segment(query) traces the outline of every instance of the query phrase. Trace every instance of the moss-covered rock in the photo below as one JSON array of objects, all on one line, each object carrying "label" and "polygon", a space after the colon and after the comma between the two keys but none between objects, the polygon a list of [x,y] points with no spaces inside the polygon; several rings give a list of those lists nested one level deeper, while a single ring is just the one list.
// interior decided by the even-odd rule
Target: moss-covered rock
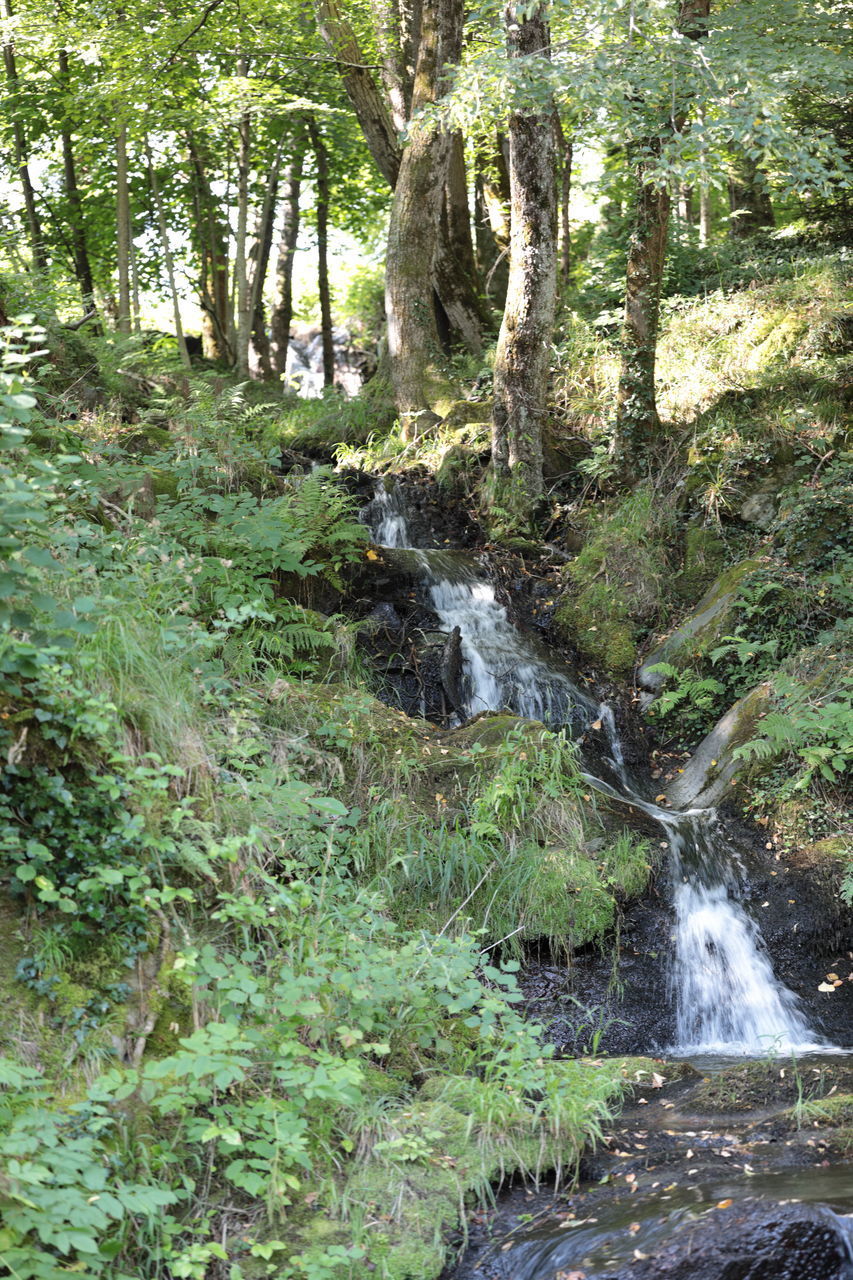
[{"label": "moss-covered rock", "polygon": [[687,765],[666,790],[667,803],[675,809],[696,808],[709,808],[719,804],[746,767],[746,762],[734,755],[738,748],[755,736],[759,720],[770,708],[772,696],[772,685],[765,681],[735,703],[699,745]]},{"label": "moss-covered rock", "polygon": [[626,675],[634,665],[639,640],[664,615],[669,571],[669,547],[673,532],[673,514],[648,491],[639,490],[595,523],[587,542],[565,571],[566,588],[555,609],[552,624],[556,637],[573,645],[586,657],[614,675]]},{"label": "moss-covered rock", "polygon": [[663,685],[667,676],[651,669],[658,664],[667,663],[681,670],[686,668],[697,655],[701,655],[732,629],[735,606],[739,590],[747,584],[752,574],[761,567],[757,559],[747,559],[724,570],[707,590],[692,613],[647,655],[637,673],[637,685],[656,693]]},{"label": "moss-covered rock", "polygon": [[718,531],[705,525],[692,525],[686,530],[682,570],[674,578],[672,590],[677,600],[686,605],[694,605],[703,595],[722,572],[726,556],[726,546]]}]

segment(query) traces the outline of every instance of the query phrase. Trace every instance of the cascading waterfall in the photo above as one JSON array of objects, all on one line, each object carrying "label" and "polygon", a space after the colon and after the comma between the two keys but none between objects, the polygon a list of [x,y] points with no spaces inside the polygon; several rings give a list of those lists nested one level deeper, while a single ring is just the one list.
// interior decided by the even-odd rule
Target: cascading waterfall
[{"label": "cascading waterfall", "polygon": [[619,789],[599,778],[584,774],[590,786],[643,810],[664,828],[669,846],[674,890],[674,955],[670,981],[676,1012],[676,1053],[756,1054],[813,1050],[827,1047],[810,1027],[795,995],[776,979],[757,927],[734,896],[737,881],[730,855],[717,835],[715,810],[668,811],[640,797],[628,774],[611,706],[594,702],[565,675],[552,667],[511,623],[489,582],[446,552],[412,549],[403,494],[398,487],[388,492],[382,484],[363,514],[379,546],[411,549],[422,567],[425,589],[443,630],[450,634],[458,627],[464,667],[465,712],[469,717],[487,710],[504,710],[554,726],[581,729],[599,720],[609,745],[609,758]]}]

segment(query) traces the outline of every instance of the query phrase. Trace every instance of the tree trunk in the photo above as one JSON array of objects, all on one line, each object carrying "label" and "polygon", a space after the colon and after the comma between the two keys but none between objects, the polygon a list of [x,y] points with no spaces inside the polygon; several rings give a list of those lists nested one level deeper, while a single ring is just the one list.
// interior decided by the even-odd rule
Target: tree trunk
[{"label": "tree trunk", "polygon": [[338,70],[374,161],[392,189],[396,184],[401,162],[401,148],[397,133],[386,103],[369,69],[351,25],[342,13],[338,0],[317,0],[317,19],[320,32],[337,63]]},{"label": "tree trunk", "polygon": [[149,180],[156,211],[164,263],[166,267],[172,303],[176,337],[181,362],[186,369],[191,369],[191,363],[184,335],[172,253],[169,239],[166,215],[161,197],[151,151],[146,138],[145,146],[148,168]]},{"label": "tree trunk", "polygon": [[308,125],[309,133],[317,164],[317,225],[318,247],[318,287],[321,315],[322,354],[324,387],[334,386],[335,363],[328,267],[328,227],[329,191],[328,152],[315,120],[311,119]]},{"label": "tree trunk", "polygon": [[280,378],[286,373],[287,355],[292,315],[292,284],[294,257],[298,238],[300,217],[299,203],[303,161],[303,143],[301,139],[297,143],[298,148],[285,174],[283,209],[276,272],[276,301],[271,315],[272,363],[275,372]]},{"label": "tree trunk", "polygon": [[615,451],[630,465],[659,428],[655,394],[655,364],[661,290],[671,201],[666,185],[654,176],[646,182],[647,165],[641,163],[637,170],[637,197],[635,222],[629,245],[626,275],[626,292],[622,342],[622,359],[617,408],[617,435]]},{"label": "tree trunk", "polygon": [[440,233],[435,262],[435,285],[452,333],[473,355],[482,352],[482,330],[490,325],[491,319],[485,300],[480,291],[471,227],[463,135],[456,131],[449,138],[448,170],[441,213]]},{"label": "tree trunk", "polygon": [[250,256],[253,265],[250,286],[250,302],[252,319],[251,340],[260,377],[264,380],[272,379],[271,347],[265,319],[263,290],[267,275],[272,245],[281,156],[284,138],[278,144],[269,172],[263,201],[257,222],[255,239]]},{"label": "tree trunk", "polygon": [[[656,402],[655,369],[661,293],[671,206],[671,199],[665,180],[655,173],[655,161],[661,150],[662,137],[646,139],[641,146],[648,157],[638,164],[636,172],[637,195],[634,224],[628,251],[624,321],[622,332],[622,358],[617,403],[616,425],[612,451],[624,478],[635,475],[637,465],[647,444],[657,435],[660,425]],[[688,38],[698,40],[706,35],[711,0],[680,0],[675,29]],[[680,132],[685,126],[690,103],[682,101],[674,108],[667,125],[669,130]]]},{"label": "tree trunk", "polygon": [[[236,368],[239,377],[249,378],[249,351],[252,323],[252,308],[249,288],[247,255],[251,122],[250,113],[244,108],[241,112],[238,134],[238,198],[234,277],[237,328],[236,333]],[[238,76],[245,78],[248,74],[248,64],[246,58],[239,58],[237,68]]]},{"label": "tree trunk", "polygon": [[200,298],[203,315],[202,327],[205,357],[230,363],[234,356],[228,337],[230,326],[228,286],[229,272],[227,238],[208,180],[203,154],[194,135],[188,132],[187,141],[194,181],[192,185],[196,235],[198,243],[201,269]]},{"label": "tree trunk", "polygon": [[[448,136],[437,129],[418,128],[404,151],[391,208],[386,263],[385,300],[388,329],[388,349],[395,400],[405,439],[417,434],[419,416],[429,412],[441,351],[431,290],[448,156]],[[412,111],[421,109],[436,99],[441,62],[440,25],[444,10],[456,0],[425,0],[422,10],[421,31]]]},{"label": "tree trunk", "polygon": [[[368,68],[352,28],[336,0],[317,0],[317,13],[320,32],[336,60],[343,83],[375,163],[394,191],[397,184],[403,153],[394,120],[398,116],[400,104],[399,94],[395,95],[393,113]],[[470,277],[456,260],[443,235],[438,234],[432,270],[434,288],[439,297],[450,327],[452,340],[475,352],[481,350],[481,327],[490,320],[487,309]],[[429,0],[428,5],[414,4],[401,30],[404,42],[413,34],[413,46],[419,49],[431,19],[424,20],[424,9],[441,5],[442,43],[441,63],[458,63],[461,50],[462,10],[458,0]],[[417,87],[412,86],[409,114],[416,110]],[[428,194],[427,208],[432,209],[432,193]],[[409,88],[404,80],[402,91],[405,98]],[[383,73],[388,81],[388,69],[383,62]],[[399,73],[392,71],[391,78],[396,82]],[[437,169],[436,182],[443,181]]]},{"label": "tree trunk", "polygon": [[[495,361],[490,504],[500,524],[521,529],[529,526],[543,493],[542,432],[547,402],[550,355],[555,311],[557,259],[557,228],[554,124],[552,103],[544,102],[537,113],[513,113],[509,122],[511,221],[509,288]],[[517,59],[547,56],[550,45],[549,28],[541,5],[530,16],[510,5],[505,13],[509,57]]]},{"label": "tree trunk", "polygon": [[573,141],[566,138],[558,115],[555,114],[555,126],[558,150],[561,162],[561,189],[560,212],[561,229],[560,252],[560,279],[565,284],[569,280],[572,262],[571,253],[571,236],[569,215],[573,162]]},{"label": "tree trunk", "polygon": [[[4,44],[4,60],[7,84],[11,103],[9,110],[11,118],[16,166],[23,190],[26,219],[33,268],[38,272],[45,272],[48,264],[41,223],[29,169],[29,160],[26,135],[21,119],[22,111],[19,99],[19,85],[14,47],[10,38]],[[11,0],[5,0],[5,14],[10,19],[14,16]]]},{"label": "tree trunk", "polygon": [[477,154],[475,182],[475,223],[478,266],[483,277],[487,297],[502,311],[505,304],[508,283],[510,226],[509,209],[509,177],[504,157],[502,142],[499,138],[497,148],[487,159]]},{"label": "tree trunk", "polygon": [[130,269],[131,231],[127,152],[127,130],[125,122],[121,122],[116,140],[116,241],[118,284],[118,299],[117,328],[121,333],[131,334],[131,292]]},{"label": "tree trunk", "polygon": [[129,242],[129,252],[131,287],[132,319],[132,331],[137,334],[141,333],[141,313],[139,279],[136,248],[132,236]]},{"label": "tree trunk", "polygon": [[772,206],[764,177],[753,160],[740,153],[736,159],[734,171],[729,179],[730,233],[733,238],[742,239],[762,229],[775,226],[775,221]]},{"label": "tree trunk", "polygon": [[404,16],[409,21],[401,20],[400,7],[392,0],[371,0],[370,8],[373,20],[373,27],[381,60],[381,75],[393,127],[398,136],[405,131],[409,115],[413,85],[412,50],[412,20],[414,15],[410,12]]},{"label": "tree trunk", "polygon": [[699,243],[700,247],[706,247],[709,243],[712,226],[712,213],[710,191],[708,183],[701,183],[699,197]]},{"label": "tree trunk", "polygon": [[678,211],[679,219],[686,228],[695,224],[695,214],[693,194],[693,188],[688,184],[683,183],[679,185],[678,204]]},{"label": "tree trunk", "polygon": [[[86,314],[95,308],[93,280],[88,250],[82,202],[78,185],[72,137],[66,123],[66,112],[64,107],[61,133],[64,185],[68,205],[71,228],[75,276],[80,290],[83,313]],[[67,50],[61,48],[58,52],[59,78],[66,93],[70,93],[70,74]]]}]

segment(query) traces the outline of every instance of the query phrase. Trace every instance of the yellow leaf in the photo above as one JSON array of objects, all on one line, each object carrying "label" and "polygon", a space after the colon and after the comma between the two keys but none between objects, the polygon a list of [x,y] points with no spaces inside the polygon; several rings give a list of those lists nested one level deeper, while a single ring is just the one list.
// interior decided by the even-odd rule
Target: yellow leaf
[{"label": "yellow leaf", "polygon": [[716,1206],[718,1209],[722,1209],[730,1207],[734,1201],[730,1198],[719,1201]]},{"label": "yellow leaf", "polygon": [[367,549],[366,553],[366,559],[374,561],[378,561],[380,557],[379,557],[378,553],[371,549]]}]

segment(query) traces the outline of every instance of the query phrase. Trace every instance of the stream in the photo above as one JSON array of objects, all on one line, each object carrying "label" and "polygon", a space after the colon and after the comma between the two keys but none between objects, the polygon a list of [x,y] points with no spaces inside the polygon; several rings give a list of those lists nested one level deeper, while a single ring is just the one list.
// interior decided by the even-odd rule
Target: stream
[{"label": "stream", "polygon": [[586,760],[588,786],[643,813],[661,829],[668,852],[673,942],[667,989],[674,1012],[674,1042],[646,1046],[649,1052],[684,1062],[685,1076],[660,1081],[621,1116],[625,1134],[642,1135],[630,1149],[598,1157],[595,1175],[557,1209],[553,1197],[537,1210],[536,1192],[514,1191],[523,1208],[508,1206],[503,1217],[504,1244],[484,1240],[454,1275],[539,1280],[584,1280],[613,1275],[682,1275],[677,1269],[643,1270],[650,1252],[710,1208],[755,1201],[758,1214],[773,1206],[816,1202],[795,1234],[802,1247],[814,1235],[816,1262],[789,1270],[773,1261],[766,1270],[710,1270],[727,1280],[853,1276],[853,1229],[838,1213],[853,1211],[853,1188],[847,1165],[823,1159],[814,1177],[813,1147],[772,1137],[775,1111],[760,1107],[737,1119],[723,1112],[720,1131],[697,1111],[697,1082],[735,1065],[771,1063],[771,1074],[810,1080],[809,1072],[839,1071],[835,1088],[846,1088],[846,1060],[812,1025],[800,999],[777,978],[759,929],[738,896],[743,869],[713,809],[665,810],[650,801],[627,767],[612,708],[589,697],[538,643],[515,627],[477,563],[446,551],[413,547],[404,493],[381,482],[363,515],[377,545],[415,555],[424,599],[438,619],[440,630],[456,641],[461,659],[457,708],[460,723],[484,711],[508,711],[566,731],[576,738],[593,724],[606,738],[603,761]]}]

